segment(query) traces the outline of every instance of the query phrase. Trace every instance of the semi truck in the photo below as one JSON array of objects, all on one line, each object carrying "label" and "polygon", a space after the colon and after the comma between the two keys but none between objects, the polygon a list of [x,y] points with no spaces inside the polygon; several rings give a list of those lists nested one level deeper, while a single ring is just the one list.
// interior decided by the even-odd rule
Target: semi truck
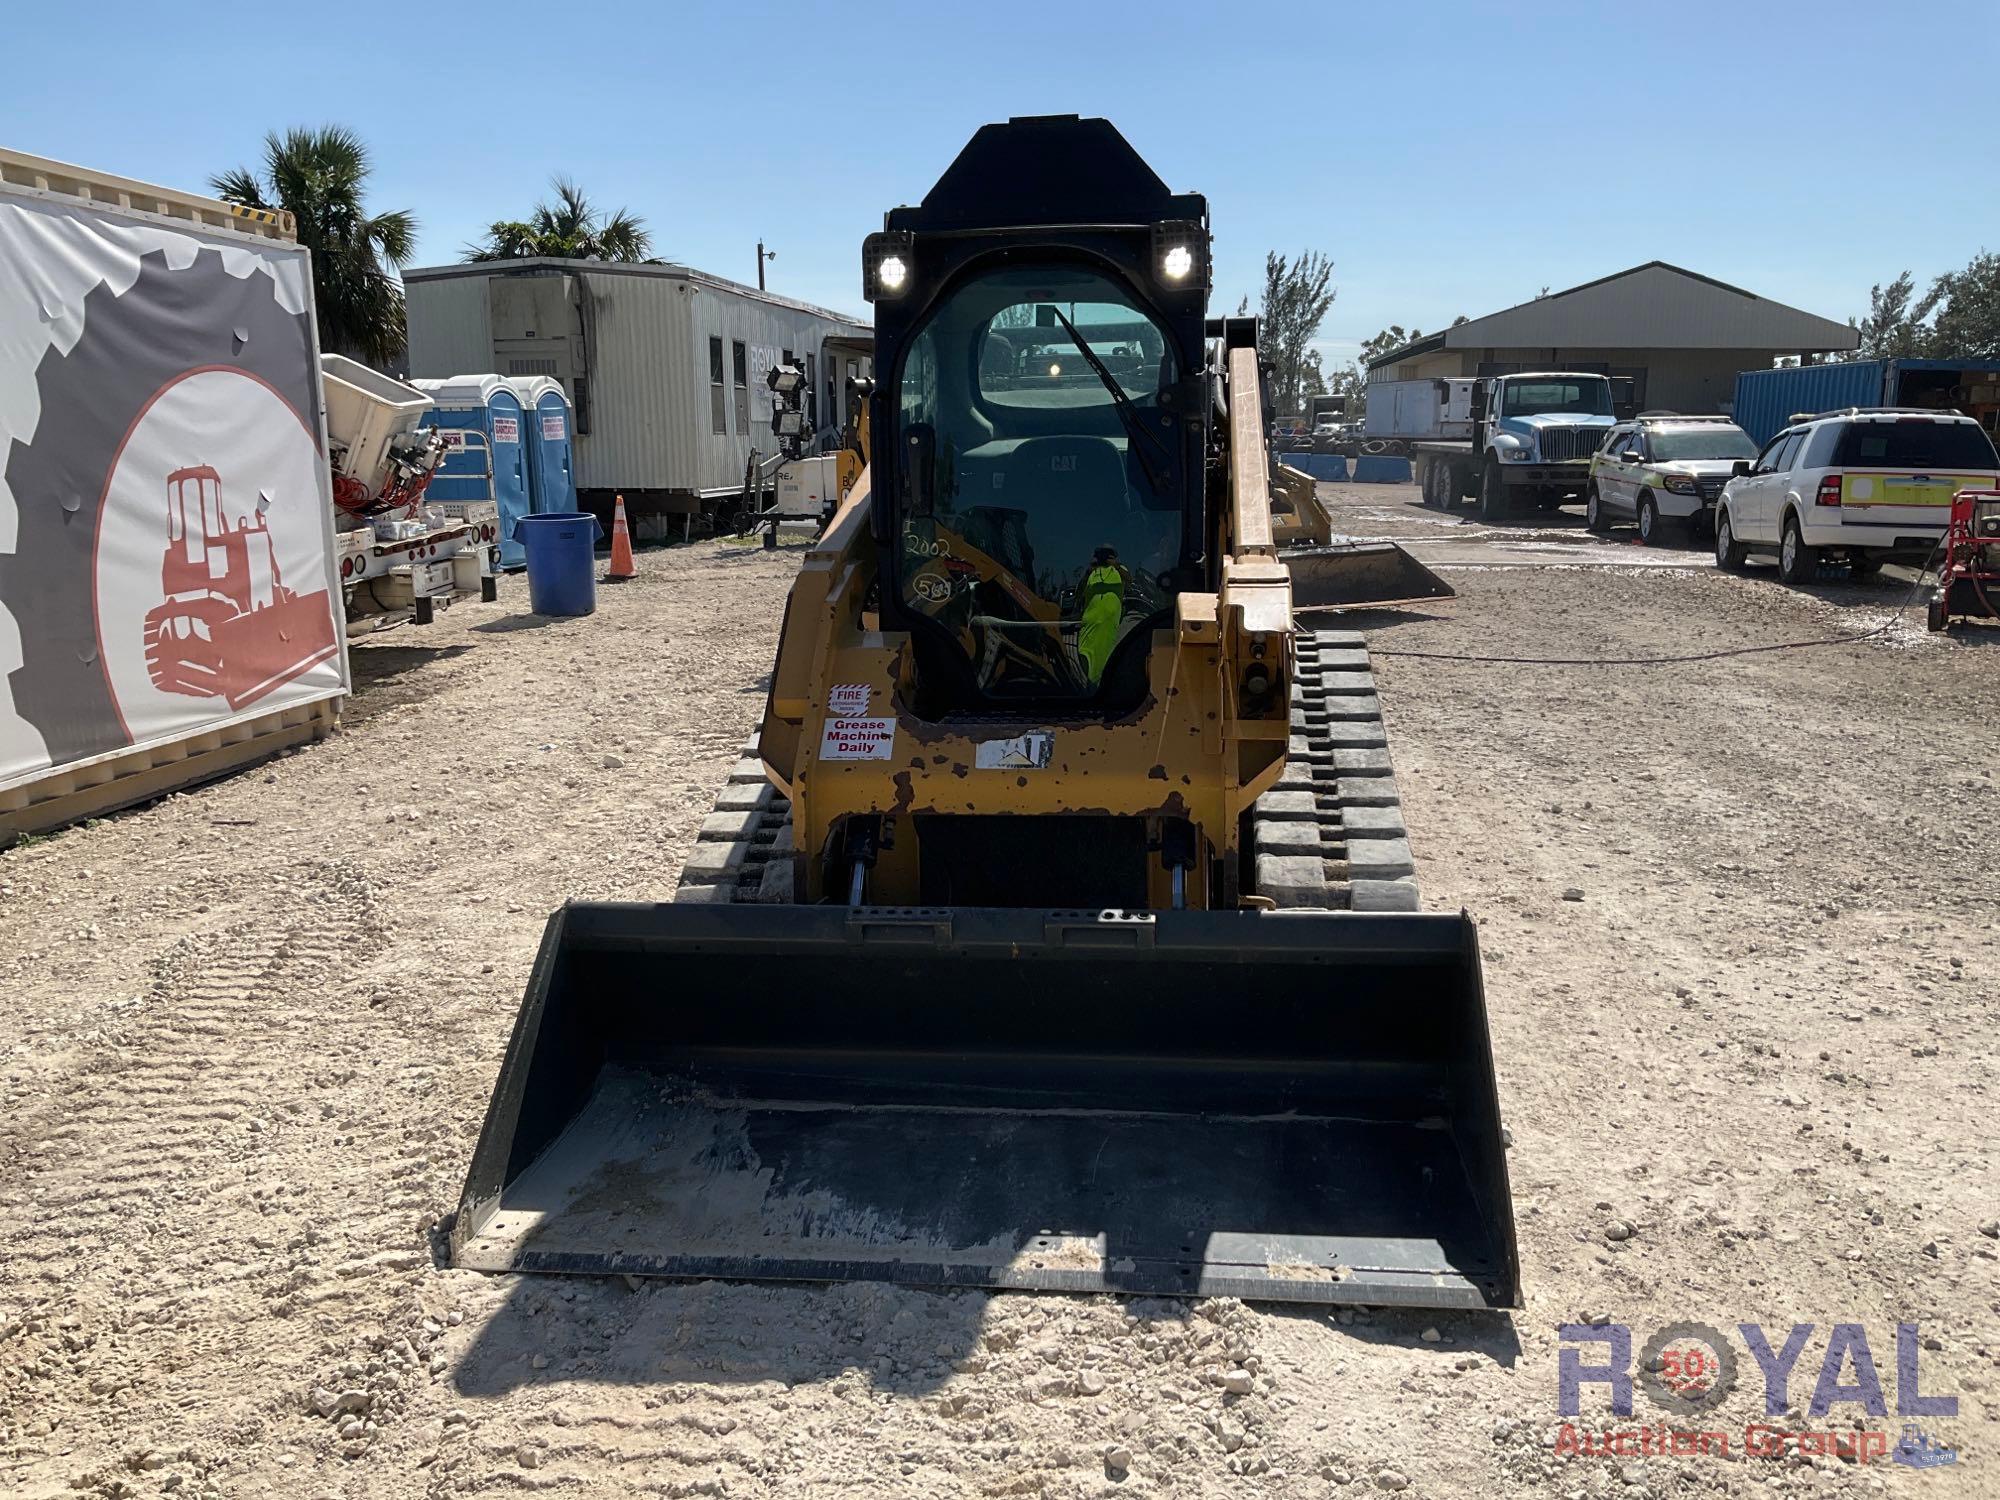
[{"label": "semi truck", "polygon": [[1557,371],[1512,373],[1474,378],[1470,386],[1467,413],[1469,435],[1464,439],[1439,438],[1412,442],[1411,454],[1426,506],[1448,510],[1462,499],[1476,499],[1482,519],[1497,523],[1528,504],[1547,509],[1585,495],[1591,458],[1615,420],[1612,381],[1605,374]]},{"label": "semi truck", "polygon": [[1747,371],[1738,375],[1731,414],[1736,423],[1760,446],[1798,418],[1851,407],[1929,408],[1956,411],[1977,419],[1990,435],[2000,439],[2000,360],[1896,358],[1848,361]]}]

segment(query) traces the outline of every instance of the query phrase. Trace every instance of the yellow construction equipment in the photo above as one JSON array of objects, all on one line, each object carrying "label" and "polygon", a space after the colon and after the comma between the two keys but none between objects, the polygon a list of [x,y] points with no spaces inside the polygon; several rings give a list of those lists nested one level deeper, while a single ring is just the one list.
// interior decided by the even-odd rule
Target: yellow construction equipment
[{"label": "yellow construction equipment", "polygon": [[1387,540],[1361,541],[1337,535],[1312,476],[1284,463],[1273,455],[1270,473],[1274,538],[1293,581],[1293,607],[1296,612],[1373,608],[1455,597],[1455,590],[1397,544]]},{"label": "yellow construction equipment", "polygon": [[869,462],[869,437],[868,398],[872,395],[874,382],[871,377],[849,377],[847,381],[848,400],[855,413],[851,421],[843,425],[841,446],[837,458],[837,492],[842,503],[850,496],[866,470]]},{"label": "yellow construction equipment", "polygon": [[551,918],[452,1232],[454,1262],[474,1268],[1097,1290],[1462,1307],[1517,1306],[1518,1270],[1474,927],[1467,915],[1421,914],[1372,677],[1359,636],[1295,631],[1292,583],[1274,539],[1254,318],[1208,319],[1210,237],[1205,199],[1171,192],[1105,120],[1022,119],[981,129],[918,207],[894,209],[864,247],[864,291],[877,312],[872,462],[801,566],[788,603],[763,722],[666,905],[573,904]]}]

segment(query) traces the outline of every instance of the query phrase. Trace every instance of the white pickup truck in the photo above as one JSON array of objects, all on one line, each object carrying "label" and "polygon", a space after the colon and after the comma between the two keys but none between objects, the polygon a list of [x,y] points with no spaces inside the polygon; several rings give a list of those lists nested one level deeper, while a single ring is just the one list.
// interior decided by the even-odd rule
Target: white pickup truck
[{"label": "white pickup truck", "polygon": [[1470,440],[1419,441],[1410,446],[1426,505],[1446,510],[1465,498],[1475,498],[1485,521],[1503,521],[1522,504],[1548,508],[1586,495],[1591,459],[1615,421],[1611,378],[1601,374],[1573,372],[1526,372],[1482,377],[1471,389]]}]

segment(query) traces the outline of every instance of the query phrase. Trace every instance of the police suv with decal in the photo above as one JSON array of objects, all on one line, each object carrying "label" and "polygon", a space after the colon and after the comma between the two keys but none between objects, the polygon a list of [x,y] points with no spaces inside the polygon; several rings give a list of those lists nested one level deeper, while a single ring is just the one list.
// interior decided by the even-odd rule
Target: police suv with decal
[{"label": "police suv with decal", "polygon": [[1757,445],[1726,416],[1647,415],[1612,427],[1592,462],[1586,501],[1586,523],[1592,532],[1607,533],[1617,521],[1636,521],[1641,541],[1650,546],[1677,539],[1688,529],[1708,527],[1712,510],[1737,461],[1755,457]]},{"label": "police suv with decal", "polygon": [[1718,565],[1737,570],[1751,553],[1776,556],[1781,579],[1789,583],[1812,581],[1823,563],[1844,562],[1856,578],[1874,573],[1890,558],[1922,564],[1936,551],[1948,523],[1952,499],[1958,490],[2000,485],[2000,456],[1980,423],[1955,411],[1908,408],[1850,408],[1797,419],[1774,437],[1753,460],[1740,460],[1716,503],[1715,548]]}]

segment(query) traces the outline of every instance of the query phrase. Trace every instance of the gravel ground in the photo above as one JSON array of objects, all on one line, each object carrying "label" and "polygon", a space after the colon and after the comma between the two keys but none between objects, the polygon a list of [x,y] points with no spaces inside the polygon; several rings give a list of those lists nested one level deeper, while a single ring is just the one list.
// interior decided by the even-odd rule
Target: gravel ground
[{"label": "gravel ground", "polygon": [[[1639,670],[1416,660],[1387,652],[1589,657],[1714,649],[1872,627],[1900,602],[1898,585],[1799,591],[1702,567],[1454,568],[1457,602],[1354,620],[1370,632],[1427,904],[1479,916],[1528,1305],[1512,1318],[1316,1313],[1236,1304],[496,1278],[439,1269],[439,1221],[451,1211],[546,912],[568,897],[662,897],[758,712],[793,552],[704,545],[652,553],[588,621],[516,616],[524,589],[354,650],[359,687],[342,734],[262,770],[0,855],[0,1491],[16,1496],[887,1495],[1685,1495],[1780,1490],[1994,1495],[2000,1189],[1991,1152],[1996,1010],[1994,631],[1935,640],[1912,617],[1868,643]],[[1834,1323],[1865,1325],[1890,1405],[1875,1427],[1898,1430],[1894,1323],[1920,1324],[1923,1390],[1958,1394],[1958,1416],[1923,1419],[1960,1462],[1925,1474],[1878,1462],[1572,1456],[1557,1450],[1557,1326],[1590,1317],[1630,1324],[1636,1345],[1668,1322],[1815,1324],[1790,1386],[1799,1429],[1851,1428],[1862,1407],[1804,1410]],[[1435,528],[1407,490],[1328,489],[1353,532]],[[1710,1428],[1755,1420],[1763,1382],[1744,1355],[1744,1380]],[[1587,1387],[1584,1428],[1621,1426]]]}]

